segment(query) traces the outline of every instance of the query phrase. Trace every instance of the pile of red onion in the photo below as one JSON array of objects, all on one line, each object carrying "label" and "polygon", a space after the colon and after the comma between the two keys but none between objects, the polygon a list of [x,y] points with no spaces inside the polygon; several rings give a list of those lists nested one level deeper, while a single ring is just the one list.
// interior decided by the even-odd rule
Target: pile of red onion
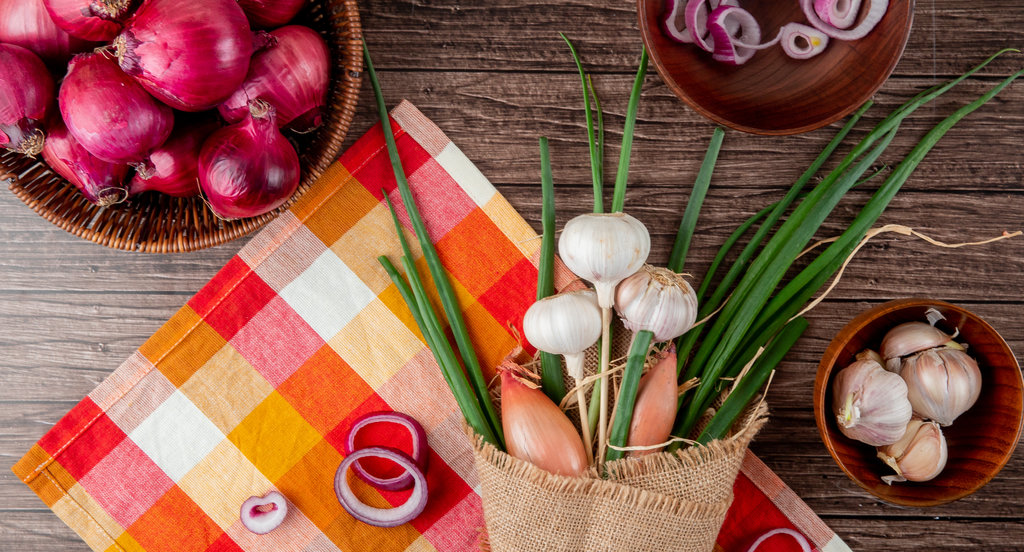
[{"label": "pile of red onion", "polygon": [[731,65],[741,65],[750,60],[757,51],[779,44],[786,54],[795,59],[807,59],[822,53],[831,39],[850,41],[863,38],[881,21],[888,8],[888,0],[870,0],[867,9],[862,10],[862,0],[798,0],[808,23],[793,22],[783,25],[773,39],[762,43],[762,30],[754,16],[740,6],[739,0],[668,0],[666,11],[661,20],[663,33],[676,42],[691,43],[712,54],[713,59]]},{"label": "pile of red onion", "polygon": [[329,81],[330,63],[328,46],[315,30],[290,23],[309,0],[5,0],[0,2],[0,147],[32,156],[42,153],[45,161],[93,203],[105,207],[141,194],[161,193],[181,198],[204,194],[207,204],[219,217],[232,219],[258,216],[281,206],[294,194],[300,179],[298,152],[283,132],[307,133],[321,126]]}]

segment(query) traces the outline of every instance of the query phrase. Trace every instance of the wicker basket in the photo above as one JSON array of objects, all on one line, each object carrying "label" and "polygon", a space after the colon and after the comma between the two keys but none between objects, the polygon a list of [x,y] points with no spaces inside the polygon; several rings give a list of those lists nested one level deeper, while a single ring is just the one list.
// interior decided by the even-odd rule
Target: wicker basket
[{"label": "wicker basket", "polygon": [[356,0],[316,0],[295,20],[320,32],[328,43],[332,58],[331,83],[321,129],[297,139],[303,173],[298,189],[289,202],[276,210],[258,217],[228,221],[217,218],[205,205],[202,198],[175,198],[155,193],[146,193],[114,206],[101,208],[91,204],[69,183],[50,169],[42,161],[0,149],[0,180],[11,179],[10,190],[23,202],[47,220],[73,234],[111,248],[141,252],[164,253],[193,251],[218,245],[248,234],[263,226],[308,189],[337,157],[353,118],[360,87],[363,64],[361,25]]}]

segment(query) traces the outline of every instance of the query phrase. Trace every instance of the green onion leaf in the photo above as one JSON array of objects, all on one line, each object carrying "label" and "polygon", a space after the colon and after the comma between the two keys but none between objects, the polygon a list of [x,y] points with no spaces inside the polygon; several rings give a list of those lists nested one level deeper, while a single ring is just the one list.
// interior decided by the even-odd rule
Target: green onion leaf
[{"label": "green onion leaf", "polygon": [[612,212],[619,212],[623,211],[633,138],[639,100],[648,66],[648,54],[645,46],[642,50],[641,58],[627,107],[627,111],[620,152],[619,164],[617,169],[612,208]]},{"label": "green onion leaf", "polygon": [[697,222],[700,210],[709,188],[712,175],[725,134],[724,130],[720,127],[715,127],[713,134],[685,209],[670,256],[667,267],[674,272],[678,273],[682,272],[688,250]]},{"label": "green onion leaf", "polygon": [[595,136],[593,114],[590,99],[590,89],[588,85],[588,78],[583,69],[581,60],[575,48],[569,39],[562,32],[560,35],[566,43],[576,64],[581,80],[584,98],[584,104],[592,172],[594,196],[594,213],[604,213],[603,200],[602,167],[603,161],[598,151]]},{"label": "green onion leaf", "polygon": [[[547,137],[539,138],[541,165],[542,197],[542,238],[538,270],[537,301],[554,294],[554,267],[555,219],[553,181]],[[566,393],[562,371],[561,358],[557,355],[540,351],[542,390],[558,405]]]}]

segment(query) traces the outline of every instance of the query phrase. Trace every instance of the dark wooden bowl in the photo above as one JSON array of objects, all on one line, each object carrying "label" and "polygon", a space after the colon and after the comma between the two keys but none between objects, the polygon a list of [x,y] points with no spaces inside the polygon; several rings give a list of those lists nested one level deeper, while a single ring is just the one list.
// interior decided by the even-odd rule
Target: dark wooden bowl
[{"label": "dark wooden bowl", "polygon": [[216,246],[249,234],[265,225],[286,209],[310,187],[336,159],[353,118],[360,89],[363,64],[361,24],[356,0],[314,0],[296,18],[295,23],[305,24],[322,34],[331,53],[331,74],[327,104],[323,112],[323,124],[317,131],[296,138],[302,171],[299,187],[288,202],[271,212],[252,218],[229,220],[220,219],[209,210],[201,197],[179,198],[148,192],[111,207],[99,207],[90,203],[68,182],[50,169],[42,160],[0,149],[0,182],[10,179],[9,186],[14,195],[41,216],[69,233],[111,248],[138,252],[161,253],[187,252]]},{"label": "dark wooden bowl", "polygon": [[[820,362],[815,383],[813,401],[816,421],[822,440],[841,469],[863,489],[890,503],[917,507],[938,505],[956,500],[974,492],[991,480],[1009,460],[1021,435],[1024,406],[1024,383],[1017,360],[1002,337],[987,323],[969,311],[945,302],[921,298],[890,301],[861,313],[844,327],[831,342]],[[948,461],[942,473],[932,481],[885,484],[880,478],[893,472],[876,457],[876,448],[848,438],[839,431],[832,410],[831,387],[834,374],[852,362],[856,354],[866,348],[877,349],[887,329],[908,321],[925,321],[925,310],[936,308],[946,319],[935,324],[949,334],[959,329],[958,342],[970,344],[967,352],[977,360],[982,374],[982,391],[976,404],[943,430],[948,445]]]},{"label": "dark wooden bowl", "polygon": [[[883,19],[866,37],[856,41],[831,40],[824,53],[808,60],[791,60],[778,45],[758,52],[746,64],[731,66],[713,60],[710,54],[691,44],[680,44],[669,39],[659,27],[667,0],[638,0],[639,29],[652,61],[663,80],[673,92],[700,114],[718,123],[745,132],[768,135],[796,134],[816,129],[846,116],[870,98],[891,74],[901,56],[910,32],[913,16],[914,0],[892,0]],[[755,16],[761,25],[763,41],[774,38],[779,28],[789,22],[807,23],[797,1],[743,0],[740,4]]]}]

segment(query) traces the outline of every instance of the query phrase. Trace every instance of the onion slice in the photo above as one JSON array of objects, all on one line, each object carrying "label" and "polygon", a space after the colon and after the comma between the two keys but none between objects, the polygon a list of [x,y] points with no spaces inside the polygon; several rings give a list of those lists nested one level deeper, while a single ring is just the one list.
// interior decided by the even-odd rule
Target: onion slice
[{"label": "onion slice", "polygon": [[800,23],[790,23],[780,28],[779,37],[782,48],[787,55],[795,59],[808,59],[817,55],[824,51],[829,42],[829,36],[817,29]]},{"label": "onion slice", "polygon": [[861,4],[861,0],[815,0],[814,5],[814,9],[822,21],[839,29],[847,29],[855,22],[859,13]]},{"label": "onion slice", "polygon": [[[428,496],[427,482],[424,474],[417,466],[413,459],[401,451],[385,447],[367,447],[347,455],[337,470],[334,483],[336,495],[343,508],[359,521],[378,527],[395,527],[406,523],[416,518],[426,508]],[[399,506],[390,509],[373,507],[366,504],[359,499],[348,484],[347,471],[357,460],[368,457],[380,458],[390,460],[398,464],[411,474],[413,481],[413,489],[406,502]]]},{"label": "onion slice", "polygon": [[[355,442],[357,436],[362,429],[377,423],[392,423],[401,425],[409,431],[412,441],[412,451],[411,458],[420,470],[425,470],[427,462],[427,437],[422,425],[409,415],[399,412],[378,411],[369,413],[356,420],[350,430],[344,443],[345,455],[351,455],[356,449]],[[405,490],[414,484],[414,477],[408,470],[395,477],[386,478],[374,476],[365,469],[358,460],[352,466],[353,470],[358,477],[378,489],[390,491]]]},{"label": "onion slice", "polygon": [[755,552],[763,542],[776,535],[782,534],[787,535],[796,540],[802,552],[811,552],[812,548],[807,539],[800,533],[791,529],[785,528],[779,528],[767,532],[762,535],[748,548],[746,552]]},{"label": "onion slice", "polygon": [[859,40],[868,34],[881,20],[887,12],[889,0],[870,0],[870,6],[863,20],[852,29],[841,29],[822,20],[815,9],[815,0],[800,0],[801,7],[810,24],[832,38],[846,41]]},{"label": "onion slice", "polygon": [[723,5],[715,9],[708,18],[707,24],[714,48],[712,58],[718,61],[734,65],[741,65],[750,59],[758,49],[762,49],[774,44],[777,39],[760,45],[761,32],[760,27],[753,15],[740,7]]},{"label": "onion slice", "polygon": [[271,491],[261,497],[253,496],[242,503],[240,511],[240,519],[243,525],[250,531],[257,534],[266,534],[277,528],[284,520],[288,513],[287,501],[281,493],[276,491]]}]

